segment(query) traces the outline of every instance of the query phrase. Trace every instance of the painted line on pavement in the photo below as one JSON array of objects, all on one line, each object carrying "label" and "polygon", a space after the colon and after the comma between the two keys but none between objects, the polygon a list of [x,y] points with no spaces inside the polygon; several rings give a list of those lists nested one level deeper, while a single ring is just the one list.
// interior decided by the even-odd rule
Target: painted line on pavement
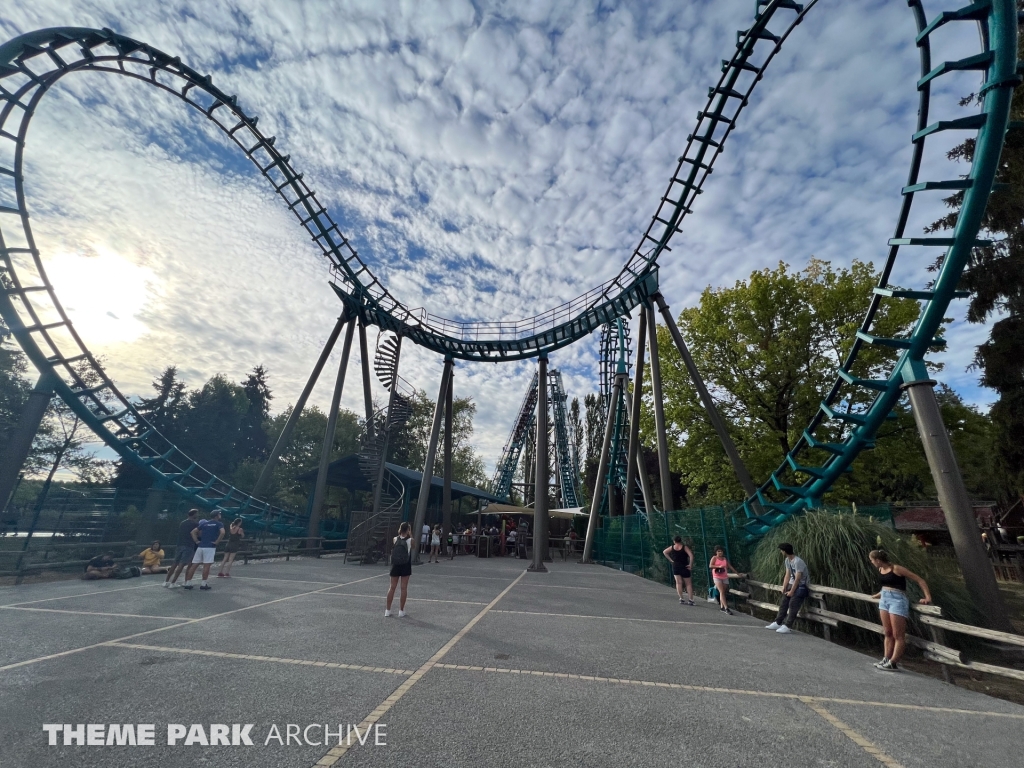
[{"label": "painted line on pavement", "polygon": [[755,625],[724,622],[709,622],[674,620],[662,620],[624,617],[589,615],[523,611],[503,610],[496,610],[492,613],[505,614],[532,615],[539,616],[574,618],[634,622],[660,623],[681,625],[704,626],[718,626],[743,629],[763,628],[761,622]]},{"label": "painted line on pavement", "polygon": [[87,611],[81,611],[62,609],[57,609],[39,608],[24,606],[0,606],[0,610],[7,610],[52,613],[80,615],[88,615],[112,617],[121,617],[143,619],[156,619],[176,621],[180,622],[192,620],[193,617],[148,615]]},{"label": "painted line on pavement", "polygon": [[[524,571],[472,619],[454,636],[404,682],[386,699],[361,722],[358,728],[360,732],[366,731],[380,720],[426,673],[439,664],[440,660],[526,575]],[[332,766],[346,754],[351,747],[351,744],[339,745],[333,748],[317,762],[314,766]]]},{"label": "painted line on pavement", "polygon": [[[220,613],[198,618],[159,628],[85,646],[6,665],[0,667],[0,672],[71,655],[152,634],[186,626],[266,606],[335,588],[331,586],[320,589],[287,596]],[[348,583],[356,583],[373,579],[386,574],[377,575]]]},{"label": "painted line on pavement", "polygon": [[987,716],[1020,720],[1024,721],[1024,714],[1017,714],[978,710],[974,710],[863,700],[845,699],[804,695],[792,693],[716,687],[575,674],[550,672],[534,670],[451,664],[435,664],[436,668],[442,669],[565,679],[570,680],[662,688],[720,694],[730,694],[757,697],[777,698],[795,700],[805,703],[858,705],[931,712],[945,714]]},{"label": "painted line on pavement", "polygon": [[330,662],[306,660],[290,658],[240,654],[214,651],[173,647],[155,646],[118,642],[111,642],[108,646],[159,652],[206,656],[220,658],[257,661],[308,666],[409,676],[414,674],[414,670],[407,670]]},{"label": "painted line on pavement", "polygon": [[[480,601],[467,601],[438,599],[418,598],[413,598],[409,597],[406,602],[424,602],[447,603],[474,605],[487,605],[487,603]],[[371,595],[348,593],[324,592],[320,596],[329,597],[353,597],[370,598],[380,600],[385,598],[381,595]]]},{"label": "painted line on pavement", "polygon": [[59,600],[71,599],[79,597],[85,597],[108,594],[116,592],[134,590],[156,586],[157,582],[152,583],[139,585],[140,586],[127,587],[105,590],[98,590],[89,592],[35,600],[21,602],[3,605],[3,607],[15,607]]},{"label": "painted line on pavement", "polygon": [[901,764],[883,751],[876,745],[854,730],[844,722],[833,715],[813,700],[805,698],[800,698],[806,705],[866,752],[888,768],[904,768]]}]

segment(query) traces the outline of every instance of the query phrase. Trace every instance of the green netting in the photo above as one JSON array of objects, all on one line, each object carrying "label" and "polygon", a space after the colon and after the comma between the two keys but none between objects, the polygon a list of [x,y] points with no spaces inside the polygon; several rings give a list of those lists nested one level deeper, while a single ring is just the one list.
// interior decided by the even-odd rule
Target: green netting
[{"label": "green netting", "polygon": [[[751,555],[758,542],[751,540],[744,526],[746,518],[734,512],[740,505],[730,504],[725,506],[713,506],[654,513],[649,521],[645,515],[602,517],[595,533],[593,556],[595,562],[640,575],[649,579],[672,585],[671,566],[662,553],[678,534],[690,545],[696,561],[692,570],[695,595],[708,595],[710,584],[710,574],[707,566],[716,546],[723,545],[732,564],[742,572],[748,569]],[[857,508],[832,506],[822,508],[829,513],[862,514],[892,525],[892,513],[889,505]]]}]

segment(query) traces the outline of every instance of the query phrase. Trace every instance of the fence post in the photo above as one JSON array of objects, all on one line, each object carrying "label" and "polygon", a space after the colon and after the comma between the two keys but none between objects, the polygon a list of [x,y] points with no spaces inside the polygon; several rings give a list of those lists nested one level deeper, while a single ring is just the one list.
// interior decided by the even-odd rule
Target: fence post
[{"label": "fence post", "polygon": [[[822,623],[823,632],[823,636],[826,641],[831,641],[831,628],[827,623]],[[819,609],[827,610],[826,596],[823,593],[817,601]]]},{"label": "fence post", "polygon": [[[932,640],[937,644],[949,647],[946,641],[945,633],[943,629],[935,626],[928,625],[928,629]],[[940,664],[945,682],[950,684],[955,685],[955,681],[950,673],[949,668],[947,664]]]}]

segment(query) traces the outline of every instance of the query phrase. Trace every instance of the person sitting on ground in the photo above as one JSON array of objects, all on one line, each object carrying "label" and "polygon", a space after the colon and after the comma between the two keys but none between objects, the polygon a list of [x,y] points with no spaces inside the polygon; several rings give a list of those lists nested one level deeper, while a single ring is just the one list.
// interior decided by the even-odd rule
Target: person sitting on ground
[{"label": "person sitting on ground", "polygon": [[117,569],[112,551],[92,558],[85,567],[85,570],[82,577],[83,580],[91,580],[111,578],[115,577]]},{"label": "person sitting on ground", "polygon": [[923,578],[902,566],[892,563],[887,552],[880,549],[869,552],[869,561],[879,570],[881,590],[872,596],[879,600],[880,617],[884,632],[884,657],[873,666],[883,671],[900,671],[898,664],[904,653],[906,645],[906,625],[910,615],[910,602],[906,592],[907,579],[915,581],[925,596],[919,601],[922,605],[931,604],[932,599],[928,584]]},{"label": "person sitting on ground", "polygon": [[165,567],[161,566],[161,562],[164,556],[164,552],[161,547],[159,541],[155,541],[147,548],[138,554],[143,560],[142,574],[148,574],[165,573],[169,570]]},{"label": "person sitting on ground", "polygon": [[781,543],[778,548],[784,554],[785,573],[782,589],[783,598],[777,615],[774,621],[765,627],[781,634],[790,633],[798,613],[809,593],[810,582],[808,569],[806,563],[799,557],[795,555],[793,546],[789,543]]}]

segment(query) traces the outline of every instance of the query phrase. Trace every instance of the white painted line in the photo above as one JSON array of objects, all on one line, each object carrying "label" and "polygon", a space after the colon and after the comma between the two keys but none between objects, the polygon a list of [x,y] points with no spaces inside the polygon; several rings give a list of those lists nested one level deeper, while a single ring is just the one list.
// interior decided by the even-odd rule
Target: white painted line
[{"label": "white painted line", "polygon": [[120,617],[142,619],[156,619],[176,621],[190,621],[193,617],[167,616],[160,616],[154,615],[82,611],[59,609],[36,608],[24,606],[0,606],[0,610],[6,610],[38,612],[80,615],[88,615],[112,617]]}]

